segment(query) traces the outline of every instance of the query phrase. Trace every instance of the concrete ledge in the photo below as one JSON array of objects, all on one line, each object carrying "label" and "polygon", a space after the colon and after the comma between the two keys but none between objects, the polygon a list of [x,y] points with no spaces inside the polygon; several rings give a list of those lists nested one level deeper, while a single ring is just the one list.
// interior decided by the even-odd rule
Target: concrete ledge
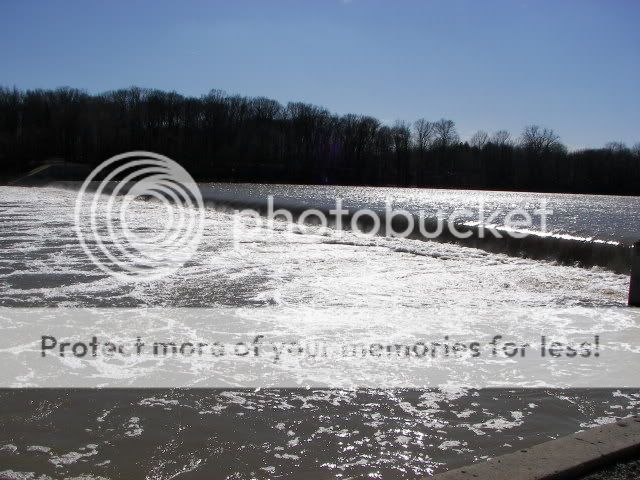
[{"label": "concrete ledge", "polygon": [[573,479],[614,462],[640,453],[640,417],[631,417],[609,424],[600,426],[572,435],[547,442],[517,452],[496,457],[486,462],[460,468],[436,475],[431,480],[550,480]]}]

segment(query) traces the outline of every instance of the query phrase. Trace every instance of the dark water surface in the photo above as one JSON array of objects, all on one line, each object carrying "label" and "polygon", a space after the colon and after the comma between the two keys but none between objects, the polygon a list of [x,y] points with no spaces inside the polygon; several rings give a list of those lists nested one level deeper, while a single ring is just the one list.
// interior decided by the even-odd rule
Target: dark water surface
[{"label": "dark water surface", "polygon": [[8,471],[31,472],[59,479],[68,477],[129,479],[136,478],[160,479],[339,478],[416,478],[523,448],[599,423],[599,415],[630,415],[640,401],[640,394],[624,391],[596,391],[488,390],[447,393],[436,391],[404,391],[268,390],[259,392],[204,390],[127,390],[96,390],[15,390],[2,392],[0,463],[9,479]]}]

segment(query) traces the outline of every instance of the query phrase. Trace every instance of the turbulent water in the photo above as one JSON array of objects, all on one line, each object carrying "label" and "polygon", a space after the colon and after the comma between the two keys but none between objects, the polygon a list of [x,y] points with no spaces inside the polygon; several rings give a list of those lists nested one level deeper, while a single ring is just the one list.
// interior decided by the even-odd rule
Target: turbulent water
[{"label": "turbulent water", "polygon": [[[361,478],[414,478],[521,448],[634,412],[640,404],[640,395],[634,391],[471,390],[252,390],[126,390],[99,391],[63,390],[8,390],[1,392],[0,425],[0,478],[71,477],[83,475],[110,478]],[[292,231],[279,224],[273,229],[246,224],[237,248],[230,248],[231,214],[211,208],[206,213],[205,236],[197,255],[169,279],[124,285],[91,264],[73,232],[75,192],[52,188],[0,187],[0,307],[50,306],[82,307],[211,306],[257,308],[275,305],[351,308],[415,308],[453,305],[484,310],[514,305],[538,308],[573,306],[625,306],[629,277],[598,268],[586,269],[495,254],[456,245],[394,238]],[[389,194],[402,208],[451,208],[476,202],[481,195],[498,204],[537,203],[539,194],[520,194],[339,187],[268,187],[271,193],[292,199],[326,204],[339,195],[347,206],[381,207]],[[556,232],[626,242],[633,240],[640,203],[636,198],[553,195],[551,228]],[[162,225],[164,211],[152,202],[138,202],[142,229]],[[217,196],[264,196],[267,186],[216,186]]]}]

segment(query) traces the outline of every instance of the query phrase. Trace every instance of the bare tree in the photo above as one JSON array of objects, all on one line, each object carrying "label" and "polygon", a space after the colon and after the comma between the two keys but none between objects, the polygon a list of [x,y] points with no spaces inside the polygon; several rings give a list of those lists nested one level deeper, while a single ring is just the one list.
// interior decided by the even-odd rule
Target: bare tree
[{"label": "bare tree", "polygon": [[485,147],[489,140],[489,136],[487,132],[480,130],[474,133],[469,142],[470,146],[480,149]]},{"label": "bare tree", "polygon": [[436,142],[437,146],[441,148],[445,148],[459,142],[459,137],[455,127],[455,121],[449,120],[442,118],[434,124],[435,133],[436,137]]},{"label": "bare tree", "polygon": [[419,151],[423,152],[429,149],[432,145],[434,140],[435,134],[435,127],[434,123],[423,118],[418,120],[414,124],[415,143]]},{"label": "bare tree", "polygon": [[498,146],[503,147],[512,145],[512,141],[509,132],[505,130],[499,130],[494,133],[491,138],[491,143],[492,143]]},{"label": "bare tree", "polygon": [[283,112],[283,108],[277,101],[262,97],[258,97],[250,100],[253,115],[256,119],[273,121],[275,119]]},{"label": "bare tree", "polygon": [[630,150],[629,149],[624,142],[618,141],[613,141],[605,144],[605,149],[615,153],[620,153],[627,152]]},{"label": "bare tree", "polygon": [[404,151],[408,151],[410,144],[410,125],[408,122],[397,120],[391,130],[393,136],[394,148],[396,152]]},{"label": "bare tree", "polygon": [[552,129],[544,128],[537,125],[531,125],[525,127],[521,136],[520,141],[521,146],[525,149],[536,154],[541,154],[547,152],[564,150],[565,146],[561,143],[560,138]]},{"label": "bare tree", "polygon": [[640,158],[640,142],[637,142],[632,148],[631,150],[634,155]]}]

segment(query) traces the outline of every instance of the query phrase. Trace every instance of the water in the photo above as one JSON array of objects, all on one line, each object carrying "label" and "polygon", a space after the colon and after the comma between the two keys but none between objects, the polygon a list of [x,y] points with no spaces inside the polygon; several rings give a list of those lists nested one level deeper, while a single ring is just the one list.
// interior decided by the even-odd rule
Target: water
[{"label": "water", "polygon": [[[304,206],[308,208],[335,208],[335,198],[341,198],[346,209],[369,208],[375,210],[383,210],[387,199],[392,199],[394,208],[403,209],[413,213],[424,211],[427,217],[434,216],[439,209],[447,215],[457,209],[466,209],[474,212],[476,219],[479,205],[484,204],[487,217],[494,212],[499,213],[494,218],[494,224],[502,226],[508,209],[521,208],[531,212],[545,203],[554,212],[549,216],[548,233],[584,238],[629,243],[636,241],[640,238],[640,197],[520,192],[377,187],[325,186],[248,184],[210,184],[204,190],[205,196],[220,201],[236,201],[240,199],[248,203],[264,203],[268,195],[273,195],[276,202],[292,206]],[[540,228],[540,217],[534,216],[533,231]]]},{"label": "water", "polygon": [[[0,427],[0,477],[30,473],[56,478],[86,475],[108,478],[386,478],[416,478],[514,450],[631,413],[640,405],[640,394],[629,390],[453,390],[449,391],[381,390],[125,390],[98,391],[76,390],[8,390],[1,392]],[[270,306],[356,308],[414,308],[455,306],[486,311],[516,305],[537,308],[585,306],[590,307],[624,307],[629,277],[599,268],[586,269],[495,254],[457,245],[401,239],[292,232],[280,224],[273,230],[247,224],[238,250],[230,247],[231,214],[214,209],[207,210],[205,237],[197,256],[169,279],[125,285],[103,273],[85,257],[72,229],[75,192],[52,188],[0,187],[0,305],[4,307],[45,306],[87,307],[210,306],[257,308]],[[626,242],[633,238],[637,198],[553,195],[554,231]],[[535,202],[539,194],[480,193],[339,187],[276,187],[279,196],[301,200],[308,191],[315,200],[328,202],[337,190],[348,205],[382,206],[390,190],[396,201],[414,209],[433,201],[451,210],[460,201],[472,204],[482,194],[497,202]],[[151,202],[139,202],[139,229],[162,224],[164,212]],[[267,186],[216,186],[224,195],[263,196]]]}]

